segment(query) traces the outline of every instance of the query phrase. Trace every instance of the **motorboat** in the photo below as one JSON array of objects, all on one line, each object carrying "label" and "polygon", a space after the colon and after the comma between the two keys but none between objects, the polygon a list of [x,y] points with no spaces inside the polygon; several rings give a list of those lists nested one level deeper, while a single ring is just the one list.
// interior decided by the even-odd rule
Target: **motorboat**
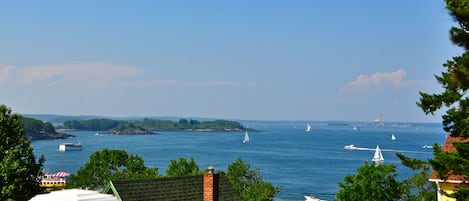
[{"label": "motorboat", "polygon": [[353,145],[355,144],[350,144],[352,145],[348,145],[344,146],[344,149],[350,150],[354,150],[358,148]]}]

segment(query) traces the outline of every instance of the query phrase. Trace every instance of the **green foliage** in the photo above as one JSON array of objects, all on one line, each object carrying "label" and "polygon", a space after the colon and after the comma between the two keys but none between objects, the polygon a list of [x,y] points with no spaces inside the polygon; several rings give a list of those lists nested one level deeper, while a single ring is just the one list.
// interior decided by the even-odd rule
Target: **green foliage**
[{"label": "green foliage", "polygon": [[239,158],[229,165],[226,174],[230,182],[235,190],[240,193],[243,200],[249,200],[266,201],[273,200],[275,194],[281,191],[281,188],[273,186],[271,183],[263,181],[263,178],[260,174],[258,169],[251,170],[249,164],[245,164],[241,158]]},{"label": "green foliage", "polygon": [[340,190],[338,192],[335,199],[337,201],[378,201],[393,201],[401,198],[402,196],[401,190],[404,190],[403,184],[396,180],[397,175],[396,170],[396,166],[393,164],[380,164],[378,165],[374,163],[369,164],[366,160],[363,165],[358,168],[358,173],[355,175],[347,175],[344,179],[344,181],[339,183]]},{"label": "green foliage", "polygon": [[155,178],[159,177],[157,167],[151,168],[144,166],[144,162],[141,157],[130,154],[123,150],[113,150],[103,149],[103,150],[94,152],[90,157],[90,160],[86,163],[84,167],[79,168],[76,174],[71,174],[69,185],[66,187],[77,188],[102,189],[107,185],[109,181],[117,179]]},{"label": "green foliage", "polygon": [[180,119],[179,121],[161,120],[148,119],[146,118],[141,121],[132,121],[134,122],[105,119],[95,119],[79,121],[77,120],[73,120],[65,121],[61,128],[97,131],[109,131],[113,133],[141,133],[151,131],[171,131],[194,130],[224,131],[240,131],[246,129],[239,122],[223,120],[208,121],[202,122],[195,120]]},{"label": "green foliage", "polygon": [[422,160],[409,158],[400,153],[395,153],[400,159],[402,164],[407,167],[418,172],[403,181],[406,190],[406,194],[407,200],[412,201],[423,201],[421,200],[430,201],[437,201],[436,190],[437,189],[436,184],[428,180],[431,171],[429,162],[426,162]]},{"label": "green foliage", "polygon": [[198,166],[193,157],[192,156],[188,162],[184,157],[180,157],[179,160],[171,160],[166,171],[166,176],[171,177],[180,176],[184,176],[199,175],[203,174],[203,171],[200,171]]},{"label": "green foliage", "polygon": [[26,133],[56,133],[54,126],[49,122],[43,122],[39,120],[31,118],[22,117],[21,125]]},{"label": "green foliage", "polygon": [[1,191],[0,196],[0,200],[28,200],[42,191],[39,185],[43,164],[45,160],[43,156],[40,157],[39,162],[36,161],[30,139],[25,137],[25,133],[21,126],[21,116],[17,114],[12,113],[10,108],[2,104],[0,107],[0,185]]},{"label": "green foliage", "polygon": [[[454,44],[464,49],[464,54],[454,57],[446,62],[443,66],[447,70],[439,76],[435,75],[437,82],[445,89],[440,93],[431,94],[420,92],[420,101],[416,104],[427,114],[432,114],[443,107],[448,108],[442,117],[444,130],[452,136],[467,138],[469,137],[469,97],[467,94],[469,86],[469,0],[446,0],[446,8],[459,26],[450,28],[450,39]],[[447,178],[448,173],[455,174],[460,174],[469,177],[469,163],[468,159],[469,151],[469,143],[460,143],[456,146],[456,153],[451,153],[443,152],[439,149],[434,149],[434,159],[429,161],[441,179]],[[469,199],[469,191],[463,187],[454,196],[459,200],[465,200]]]},{"label": "green foliage", "polygon": [[92,119],[90,120],[69,120],[64,122],[63,124],[63,128],[72,129],[84,130],[99,131],[104,131],[112,129],[116,127],[121,123],[124,121],[120,121],[108,119]]},{"label": "green foliage", "polygon": [[69,137],[72,136],[64,133],[57,133],[53,125],[49,122],[43,122],[39,120],[31,118],[22,117],[21,124],[21,125],[25,132],[25,136],[32,139],[33,140],[38,140],[59,139],[64,139]]}]

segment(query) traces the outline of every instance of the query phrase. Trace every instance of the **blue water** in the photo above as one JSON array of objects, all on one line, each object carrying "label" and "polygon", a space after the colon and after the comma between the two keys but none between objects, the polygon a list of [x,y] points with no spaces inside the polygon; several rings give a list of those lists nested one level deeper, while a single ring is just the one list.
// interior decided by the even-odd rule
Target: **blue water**
[{"label": "blue water", "polygon": [[[332,200],[339,189],[337,183],[343,181],[344,176],[356,173],[357,168],[362,165],[364,161],[370,161],[373,155],[373,150],[344,150],[345,145],[353,144],[358,147],[374,149],[378,144],[383,149],[384,163],[395,163],[401,178],[409,176],[412,172],[401,165],[399,160],[395,155],[396,149],[410,157],[422,159],[428,159],[432,157],[432,149],[423,149],[422,145],[442,144],[447,136],[439,124],[411,124],[406,127],[387,125],[380,127],[365,123],[347,123],[347,125],[332,125],[325,122],[312,122],[312,132],[305,132],[306,122],[250,122],[242,122],[245,126],[264,132],[250,132],[250,141],[247,145],[242,143],[244,132],[227,133],[223,132],[161,132],[157,135],[108,135],[96,136],[94,131],[78,131],[66,132],[77,137],[64,140],[36,141],[32,143],[37,157],[42,154],[46,156],[45,169],[49,172],[65,171],[74,173],[89,160],[89,155],[96,151],[104,148],[113,149],[123,149],[130,153],[141,156],[145,161],[146,166],[159,167],[159,173],[164,175],[170,160],[182,157],[188,158],[193,157],[202,170],[211,165],[218,169],[226,170],[228,165],[240,157],[253,168],[258,168],[265,180],[276,186],[280,186],[284,189],[277,194],[275,200],[304,200],[303,195],[314,195],[322,199]],[[65,152],[58,152],[58,144],[64,142],[81,142],[85,148],[81,151]],[[394,133],[398,140],[392,141],[390,135]],[[352,125],[357,125],[361,131],[354,130]]]}]

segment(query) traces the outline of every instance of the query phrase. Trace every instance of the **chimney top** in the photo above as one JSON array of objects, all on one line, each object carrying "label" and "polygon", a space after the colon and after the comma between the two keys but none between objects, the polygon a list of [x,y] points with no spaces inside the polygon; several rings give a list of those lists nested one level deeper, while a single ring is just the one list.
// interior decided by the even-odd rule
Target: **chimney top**
[{"label": "chimney top", "polygon": [[216,169],[212,166],[214,165],[209,165],[211,166],[207,167],[208,172],[212,174],[214,173],[214,169]]}]

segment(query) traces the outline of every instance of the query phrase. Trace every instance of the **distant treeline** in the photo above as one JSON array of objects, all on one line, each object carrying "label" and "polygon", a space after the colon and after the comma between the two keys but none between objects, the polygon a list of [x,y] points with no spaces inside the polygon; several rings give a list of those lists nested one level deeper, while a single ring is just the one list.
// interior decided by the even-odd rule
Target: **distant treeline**
[{"label": "distant treeline", "polygon": [[146,119],[146,118],[141,121],[129,121],[105,119],[76,120],[65,121],[62,126],[57,127],[63,129],[71,129],[95,131],[106,131],[114,133],[140,133],[150,131],[240,131],[246,129],[238,122],[225,120],[205,121],[202,122],[197,120],[187,119],[181,119],[178,121],[164,120]]}]

